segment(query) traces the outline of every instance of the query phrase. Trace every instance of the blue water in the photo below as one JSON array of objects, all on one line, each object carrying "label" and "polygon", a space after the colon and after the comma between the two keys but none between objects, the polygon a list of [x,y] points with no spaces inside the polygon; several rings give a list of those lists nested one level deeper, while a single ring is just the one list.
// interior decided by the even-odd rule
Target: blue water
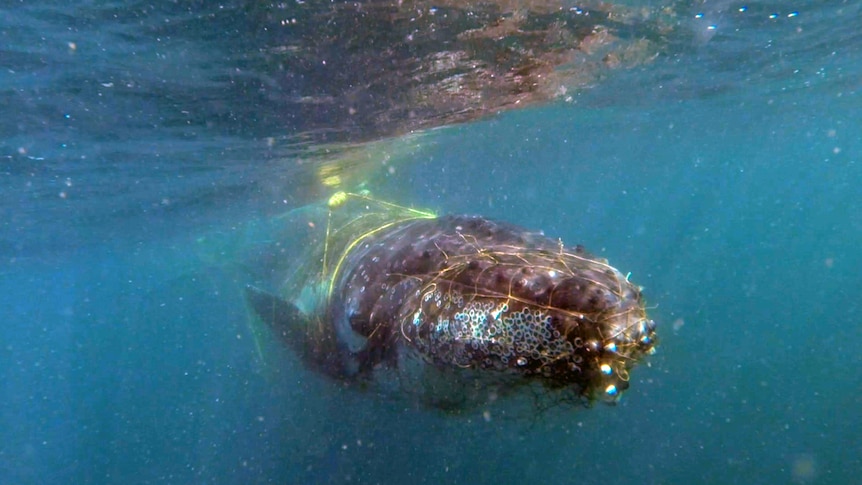
[{"label": "blue water", "polygon": [[518,110],[434,132],[413,155],[393,165],[368,169],[375,194],[442,212],[477,213],[534,228],[602,255],[642,285],[660,330],[660,350],[633,373],[632,387],[619,405],[548,411],[527,424],[484,415],[446,416],[344,389],[307,370],[275,341],[256,338],[240,293],[250,275],[240,263],[253,260],[271,217],[317,200],[315,162],[303,163],[275,111],[252,95],[219,90],[224,52],[247,47],[233,34],[252,21],[241,8],[212,28],[179,34],[159,24],[193,8],[115,2],[92,5],[4,3],[0,7],[0,426],[0,483],[640,483],[856,483],[862,468],[862,365],[859,291],[862,262],[862,92],[862,2],[695,2],[686,15],[688,30],[654,64],[614,73],[565,101]]}]

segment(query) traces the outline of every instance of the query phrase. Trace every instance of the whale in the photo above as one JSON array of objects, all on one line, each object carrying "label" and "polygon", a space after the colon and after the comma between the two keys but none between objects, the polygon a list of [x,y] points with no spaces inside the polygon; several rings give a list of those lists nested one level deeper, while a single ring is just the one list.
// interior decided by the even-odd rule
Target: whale
[{"label": "whale", "polygon": [[631,369],[656,350],[656,323],[648,317],[641,288],[603,258],[596,257],[580,246],[566,246],[561,241],[519,226],[474,215],[443,215],[392,206],[370,213],[367,204],[338,227],[332,226],[332,210],[348,198],[363,201],[364,197],[341,194],[342,201],[329,204],[327,236],[305,256],[307,265],[320,268],[276,292],[252,284],[246,287],[246,299],[254,314],[311,369],[344,383],[377,393],[410,398],[440,409],[461,409],[483,405],[505,396],[521,394],[541,395],[556,402],[590,404],[596,401],[616,403],[629,386]]}]

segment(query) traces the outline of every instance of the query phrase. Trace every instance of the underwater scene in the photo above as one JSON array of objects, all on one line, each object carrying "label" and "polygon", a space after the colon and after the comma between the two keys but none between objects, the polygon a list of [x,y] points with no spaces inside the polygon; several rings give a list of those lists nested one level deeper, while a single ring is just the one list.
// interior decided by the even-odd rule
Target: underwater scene
[{"label": "underwater scene", "polygon": [[862,276],[862,1],[425,0],[173,2],[0,1],[0,484],[403,484],[755,484],[856,484],[862,471]]}]

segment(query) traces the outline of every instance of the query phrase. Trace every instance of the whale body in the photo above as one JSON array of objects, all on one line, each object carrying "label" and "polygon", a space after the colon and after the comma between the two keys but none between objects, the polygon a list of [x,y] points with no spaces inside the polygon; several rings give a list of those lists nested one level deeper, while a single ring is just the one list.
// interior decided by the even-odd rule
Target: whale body
[{"label": "whale body", "polygon": [[536,232],[476,216],[453,215],[438,217],[423,213],[380,219],[336,243],[331,237],[321,259],[330,265],[303,284],[313,295],[311,304],[299,302],[299,294],[273,294],[250,285],[246,294],[251,307],[311,367],[342,381],[392,394],[417,397],[423,404],[452,409],[479,404],[527,389],[539,390],[559,400],[588,403],[597,400],[614,403],[629,386],[629,371],[641,359],[655,350],[657,325],[647,317],[641,291],[617,269],[578,246],[572,248]]}]

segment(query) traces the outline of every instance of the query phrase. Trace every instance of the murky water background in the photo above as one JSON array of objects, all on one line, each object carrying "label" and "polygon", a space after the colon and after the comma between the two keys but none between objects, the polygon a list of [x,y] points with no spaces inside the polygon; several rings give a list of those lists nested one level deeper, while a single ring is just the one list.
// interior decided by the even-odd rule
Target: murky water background
[{"label": "murky water background", "polygon": [[[666,22],[674,28],[654,37],[658,58],[617,69],[599,69],[564,94],[454,121],[471,122],[415,135],[401,104],[359,104],[398,116],[352,120],[307,106],[326,76],[295,85],[276,75],[298,71],[268,63],[292,38],[262,30],[287,12],[299,22],[314,17],[315,5],[92,3],[3,3],[0,24],[0,423],[0,478],[5,483],[515,483],[530,481],[605,483],[851,483],[860,472],[860,322],[856,291],[860,283],[860,100],[862,34],[858,33],[860,2],[721,2],[668,5],[643,4],[649,22]],[[493,415],[445,416],[347,391],[307,371],[274,341],[256,341],[241,294],[258,242],[279,233],[271,218],[322,198],[333,189],[360,183],[382,197],[443,212],[478,213],[538,229],[606,256],[643,286],[663,338],[658,353],[634,373],[632,388],[618,407],[550,411],[530,423],[514,423]],[[656,23],[614,27],[622,40],[648,37]]]}]

